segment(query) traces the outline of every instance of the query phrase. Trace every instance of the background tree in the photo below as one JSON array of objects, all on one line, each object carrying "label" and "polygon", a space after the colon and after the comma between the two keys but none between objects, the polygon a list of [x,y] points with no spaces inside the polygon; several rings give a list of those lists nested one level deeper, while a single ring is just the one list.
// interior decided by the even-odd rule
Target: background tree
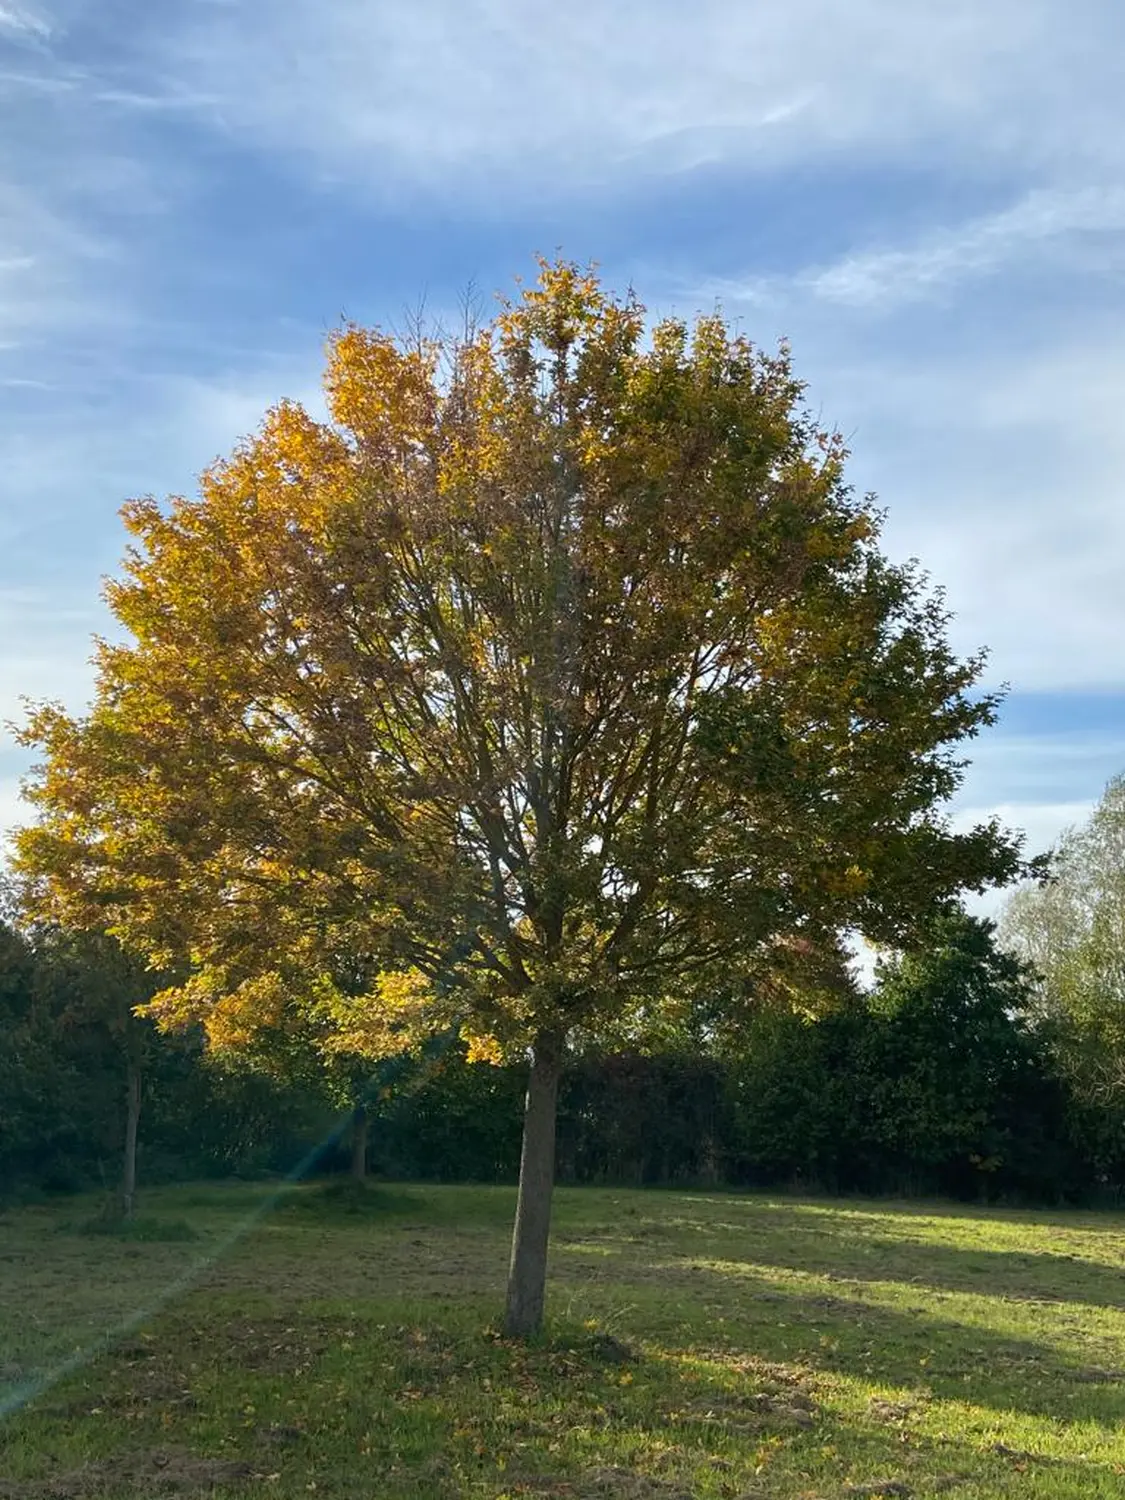
[{"label": "background tree", "polygon": [[109,1118],[116,1114],[121,1168],[117,1205],[123,1218],[132,1218],[136,1203],[138,1142],[147,1068],[156,1040],[152,1023],[136,1013],[151,998],[161,982],[136,954],[127,954],[113,938],[95,933],[49,928],[34,933],[35,950],[39,960],[39,983],[57,1041],[64,1038],[68,1049],[92,1059],[100,1048],[108,1048],[116,1062],[120,1106]]},{"label": "background tree", "polygon": [[906,952],[880,966],[872,993],[855,997],[820,1019],[782,1014],[760,1017],[729,1066],[732,1095],[732,1176],[757,1183],[799,1182],[828,1191],[943,1193],[965,1198],[1004,1193],[1039,1199],[1080,1191],[1091,1184],[1068,1140],[1067,1097],[1035,1010],[1031,976],[1023,965],[997,947],[994,925],[956,912],[930,923]]},{"label": "background tree", "polygon": [[0,919],[0,1189],[41,1166],[70,1134],[71,1117],[65,1106],[69,1070],[51,1046],[51,1031],[39,1002],[35,955],[28,940],[16,927]]},{"label": "background tree", "polygon": [[[1053,1146],[1034,1122],[1062,1119],[1058,1081],[1046,1075],[1035,1032],[1032,975],[1026,966],[996,946],[996,924],[961,913],[947,915],[929,926],[916,948],[879,968],[872,1006],[886,1024],[873,1028],[865,1042],[869,1083],[863,1095],[873,1140],[897,1162],[899,1173],[918,1172],[922,1185],[963,1192],[968,1184],[1017,1160],[1026,1185],[1033,1185],[1038,1170],[1048,1177]],[[1050,1094],[1056,1107],[1044,1110],[1044,1094]]]},{"label": "background tree", "polygon": [[1022,887],[1009,898],[1000,920],[1001,941],[1029,964],[1037,976],[1036,997],[1040,1014],[1051,1023],[1054,1046],[1078,1101],[1084,1100],[1100,1144],[1089,1141],[1086,1149],[1118,1159],[1125,1142],[1121,1124],[1104,1136],[1114,1118],[1120,1123],[1125,1095],[1125,774],[1113,777],[1088,822],[1065,832],[1052,854],[1050,879]]},{"label": "background tree", "polygon": [[[306,1076],[277,1077],[241,1066],[236,1072],[204,1052],[199,1027],[174,1038],[159,1036],[151,1025],[129,1014],[134,1004],[152,994],[152,975],[142,972],[122,984],[122,955],[103,941],[0,922],[0,1196],[112,1184],[118,1206],[124,1177],[124,1148],[127,1136],[135,1135],[134,1191],[138,1175],[152,1181],[291,1170],[329,1136],[340,1106],[329,1097],[324,1074],[301,1057]],[[143,1110],[133,1118],[139,1130],[129,1130],[128,1103],[139,1095],[127,1076],[125,1041],[135,1027],[141,1044]]]},{"label": "background tree", "polygon": [[32,714],[22,737],[43,753],[28,790],[41,816],[17,846],[45,910],[115,932],[159,965],[188,961],[189,977],[153,1002],[163,1024],[202,1020],[215,1047],[237,1050],[296,1011],[331,1023],[345,1049],[380,1055],[456,1025],[477,1056],[527,1057],[530,1068],[506,1321],[510,1334],[531,1333],[542,1321],[559,1080],[567,1050],[660,1024],[663,1010],[723,991],[727,1018],[753,1009],[765,986],[798,983],[805,956],[826,951],[846,925],[894,941],[937,902],[1018,873],[1018,848],[992,825],[956,835],[936,810],[959,782],[958,747],[994,718],[995,697],[972,695],[982,660],[956,661],[945,640],[946,614],[915,568],[894,566],[878,551],[878,514],[845,485],[843,444],[812,422],[785,354],[764,355],[712,317],[645,326],[643,310],[568,264],[543,265],[539,280],[483,330],[401,346],[382,334],[348,327],[331,342],[326,424],[285,402],[185,500],[132,502],[123,512],[135,544],[107,599],[131,641],[98,647],[98,699],[81,722],[47,706]]},{"label": "background tree", "polygon": [[35,1179],[54,1186],[80,1186],[86,1168],[116,1155],[121,1165],[115,1205],[124,1216],[131,1216],[136,1193],[137,1141],[143,1094],[143,1078],[154,1034],[153,1025],[133,1014],[155,991],[154,977],[137,957],[127,957],[112,939],[43,926],[26,930],[6,925],[0,932],[0,1177]]},{"label": "background tree", "polygon": [[323,1102],[331,1110],[336,1122],[329,1130],[322,1149],[329,1156],[346,1146],[351,1177],[363,1183],[368,1175],[371,1129],[380,1100],[403,1065],[400,1057],[376,1059],[334,1046],[338,1035],[306,1012],[294,1012],[270,1028],[256,1027],[247,1043],[239,1049],[223,1049],[218,1065],[226,1072],[254,1072],[280,1090]]}]

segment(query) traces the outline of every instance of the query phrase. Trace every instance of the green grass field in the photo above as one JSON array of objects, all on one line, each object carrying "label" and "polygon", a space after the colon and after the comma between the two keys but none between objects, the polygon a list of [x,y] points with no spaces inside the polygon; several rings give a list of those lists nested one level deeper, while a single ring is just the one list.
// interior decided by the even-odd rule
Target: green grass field
[{"label": "green grass field", "polygon": [[932,1496],[1094,1500],[1125,1497],[1125,1218],[661,1192],[562,1189],[557,1198],[548,1338],[530,1348],[497,1337],[513,1192],[498,1188],[378,1188],[359,1202],[306,1186],[271,1208],[267,1187],[207,1187],[150,1192],[133,1238],[82,1232],[94,1205],[75,1199],[0,1215],[0,1396],[10,1408],[0,1427],[0,1500],[209,1495],[371,1500],[411,1497],[746,1497]]}]

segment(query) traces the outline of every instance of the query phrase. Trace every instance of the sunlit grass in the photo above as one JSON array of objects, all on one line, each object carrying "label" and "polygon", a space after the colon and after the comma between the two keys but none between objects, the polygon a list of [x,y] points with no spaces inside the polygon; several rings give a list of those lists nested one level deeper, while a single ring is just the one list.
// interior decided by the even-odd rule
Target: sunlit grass
[{"label": "sunlit grass", "polygon": [[159,1495],[389,1497],[605,1496],[831,1500],[851,1494],[1116,1500],[1125,1494],[1125,1219],[1118,1216],[985,1212],[923,1205],[808,1202],[709,1194],[567,1190],[558,1194],[549,1337],[528,1349],[496,1337],[513,1193],[499,1188],[406,1188],[363,1199],[307,1187],[275,1206],[264,1187],[166,1189],[145,1197],[146,1222],[189,1223],[195,1241],[134,1240],[56,1232],[90,1217],[91,1204],[40,1206],[0,1216],[0,1390],[39,1392],[0,1428],[0,1500]]}]

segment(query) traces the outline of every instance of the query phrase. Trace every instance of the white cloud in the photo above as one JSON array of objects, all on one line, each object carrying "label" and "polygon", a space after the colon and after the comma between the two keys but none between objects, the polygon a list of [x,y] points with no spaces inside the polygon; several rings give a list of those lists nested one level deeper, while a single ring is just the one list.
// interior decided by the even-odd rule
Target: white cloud
[{"label": "white cloud", "polygon": [[19,38],[45,39],[50,35],[51,27],[45,17],[26,6],[14,4],[9,0],[4,0],[0,5],[0,32],[7,32]]},{"label": "white cloud", "polygon": [[[1105,310],[1093,319],[1070,317],[1063,341],[1055,329],[1023,328],[1020,340],[981,345],[973,340],[973,305],[958,308],[958,326],[966,332],[935,351],[932,330],[920,337],[909,319],[895,324],[893,349],[874,345],[847,315],[830,313],[811,298],[789,308],[795,366],[824,422],[842,429],[853,449],[848,474],[859,491],[874,490],[888,511],[885,544],[895,557],[917,556],[948,593],[955,647],[964,654],[989,647],[988,681],[1010,683],[1014,690],[1125,689],[1125,600],[1120,561],[1125,555],[1125,430],[1119,417],[1125,403],[1125,317]],[[767,345],[772,332],[768,315],[754,334]]]},{"label": "white cloud", "polygon": [[[1086,821],[1095,806],[1093,800],[1074,800],[1055,803],[1007,802],[962,807],[952,815],[951,821],[955,830],[964,832],[995,817],[1008,829],[1027,833],[1024,851],[1028,856],[1047,851],[1066,829]],[[1013,886],[966,894],[964,902],[966,909],[975,916],[996,920],[1012,894]],[[861,987],[869,990],[873,985],[879,953],[861,938],[855,937],[853,941],[854,965]]]},{"label": "white cloud", "polygon": [[1065,6],[1058,0],[917,0],[909,6],[894,0],[770,0],[749,6],[729,0],[660,0],[607,6],[596,0],[435,0],[427,6],[375,5],[366,0],[274,0],[266,46],[260,7],[236,0],[227,6],[194,7],[150,38],[153,67],[187,93],[212,97],[211,121],[238,138],[305,159],[314,171],[379,187],[391,180],[437,183],[454,192],[572,185],[680,168],[711,159],[776,168],[818,154],[895,161],[954,156],[977,169],[988,159],[1075,163],[1076,148],[1085,157],[1118,156],[1111,11],[1086,0]]},{"label": "white cloud", "polygon": [[1121,586],[1120,558],[1125,555],[1125,438],[1115,397],[1125,401],[1125,353],[1099,338],[1082,347],[1014,353],[985,371],[947,370],[946,399],[923,418],[913,480],[897,469],[908,511],[898,529],[941,580],[948,580],[961,631],[992,648],[992,674],[1020,688],[1125,688],[1125,591]]},{"label": "white cloud", "polygon": [[[692,290],[696,297],[725,303],[786,306],[806,298],[885,313],[958,287],[961,282],[994,274],[1018,262],[1022,270],[1049,257],[1063,258],[1081,253],[1085,241],[1096,237],[1102,269],[1118,270],[1125,261],[1120,239],[1102,240],[1106,234],[1119,236],[1125,228],[1125,188],[1112,186],[1034,190],[1026,194],[1009,208],[940,230],[908,247],[880,247],[859,251],[826,266],[802,268],[788,275],[714,280]],[[1084,255],[1083,270],[1091,270],[1090,256]]]},{"label": "white cloud", "polygon": [[954,813],[951,820],[955,829],[965,831],[994,817],[1005,827],[1026,833],[1025,852],[1029,855],[1044,852],[1055,844],[1062,833],[1086,820],[1094,809],[1095,799],[1074,799],[1053,803],[1032,803],[1006,801],[980,806],[963,806]]}]

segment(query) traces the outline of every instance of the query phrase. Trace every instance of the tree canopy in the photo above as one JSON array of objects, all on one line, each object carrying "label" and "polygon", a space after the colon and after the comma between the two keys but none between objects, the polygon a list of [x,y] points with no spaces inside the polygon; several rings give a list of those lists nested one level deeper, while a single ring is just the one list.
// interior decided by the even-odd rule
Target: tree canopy
[{"label": "tree canopy", "polygon": [[[569,263],[542,264],[539,279],[485,327],[406,342],[349,325],[329,345],[326,423],[287,401],[202,478],[199,496],[125,506],[133,546],[107,597],[129,640],[98,645],[98,696],[84,719],[40,706],[23,732],[43,757],[27,788],[40,820],[19,836],[18,861],[53,917],[106,928],[182,978],[153,1003],[164,1024],[201,1020],[218,1048],[251,1046],[256,1031],[315,1020],[337,1047],[374,1055],[413,1047],[433,1032],[458,1026],[480,1057],[533,1056],[525,1176],[541,1209],[548,1200],[555,1097],[562,1053],[589,1040],[635,1040],[673,1011],[722,995],[727,1020],[836,952],[846,926],[891,943],[961,891],[1011,879],[1021,870],[1018,843],[991,825],[954,833],[939,809],[960,782],[959,747],[995,718],[996,696],[974,692],[983,658],[956,659],[947,643],[945,606],[915,565],[896,566],[878,549],[880,514],[846,485],[844,444],[810,417],[785,352],[764,354],[713,316],[646,326],[644,309]],[[534,1298],[508,1324],[525,1332],[542,1313]],[[531,1237],[546,1250],[545,1216]]]}]

